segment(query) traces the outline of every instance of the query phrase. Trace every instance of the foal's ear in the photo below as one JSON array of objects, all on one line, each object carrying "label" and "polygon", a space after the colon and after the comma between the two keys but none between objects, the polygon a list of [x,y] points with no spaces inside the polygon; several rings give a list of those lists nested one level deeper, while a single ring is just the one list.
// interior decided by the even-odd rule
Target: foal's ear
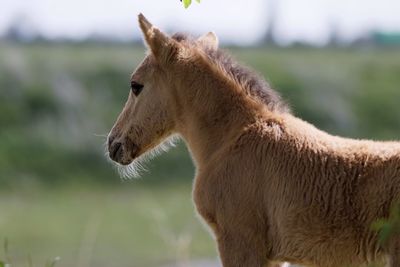
[{"label": "foal's ear", "polygon": [[144,16],[143,14],[139,14],[138,18],[140,27],[144,35],[145,40],[153,55],[159,60],[169,60],[176,47],[176,41],[166,35],[157,28],[152,25]]},{"label": "foal's ear", "polygon": [[206,34],[205,34],[197,39],[197,42],[201,44],[204,47],[210,49],[216,50],[218,49],[218,45],[219,43],[218,38],[214,32],[210,32]]}]

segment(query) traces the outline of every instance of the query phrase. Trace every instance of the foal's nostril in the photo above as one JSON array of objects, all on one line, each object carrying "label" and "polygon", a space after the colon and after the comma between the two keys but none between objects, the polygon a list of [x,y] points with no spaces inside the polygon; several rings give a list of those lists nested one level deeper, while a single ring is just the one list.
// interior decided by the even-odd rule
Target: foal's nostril
[{"label": "foal's nostril", "polygon": [[108,143],[107,141],[108,144],[108,148],[110,148],[112,143],[113,143],[113,142],[115,138],[111,136],[108,137]]},{"label": "foal's nostril", "polygon": [[120,156],[122,149],[122,144],[119,142],[114,143],[110,148],[109,151],[110,158],[114,160],[117,160],[121,155]]}]

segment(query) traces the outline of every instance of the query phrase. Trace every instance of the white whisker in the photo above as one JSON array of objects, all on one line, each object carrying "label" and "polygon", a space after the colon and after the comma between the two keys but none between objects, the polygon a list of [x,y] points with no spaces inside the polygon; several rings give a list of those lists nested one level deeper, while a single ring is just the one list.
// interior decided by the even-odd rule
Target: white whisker
[{"label": "white whisker", "polygon": [[98,137],[107,138],[108,136],[108,134],[99,134],[93,133],[94,136]]}]

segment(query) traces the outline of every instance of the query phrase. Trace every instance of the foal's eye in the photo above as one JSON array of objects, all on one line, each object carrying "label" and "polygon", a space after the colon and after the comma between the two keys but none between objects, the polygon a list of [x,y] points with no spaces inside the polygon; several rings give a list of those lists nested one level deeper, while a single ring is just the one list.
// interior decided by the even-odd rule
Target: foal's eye
[{"label": "foal's eye", "polygon": [[132,93],[136,96],[138,96],[142,90],[144,86],[144,85],[138,83],[134,81],[131,81],[131,87]]}]

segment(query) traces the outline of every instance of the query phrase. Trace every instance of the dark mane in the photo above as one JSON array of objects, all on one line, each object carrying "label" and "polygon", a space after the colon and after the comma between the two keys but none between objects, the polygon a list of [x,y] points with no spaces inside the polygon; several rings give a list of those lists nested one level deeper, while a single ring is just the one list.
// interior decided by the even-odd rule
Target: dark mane
[{"label": "dark mane", "polygon": [[[271,111],[284,112],[290,112],[290,109],[286,102],[283,101],[278,93],[274,90],[271,87],[265,79],[249,68],[240,64],[236,61],[226,52],[220,49],[216,50],[210,49],[206,49],[205,51],[209,58],[217,64],[219,64],[232,79],[248,92],[248,94],[265,104]],[[181,33],[177,33],[172,36],[172,38],[179,42],[185,42],[194,45],[196,40],[189,35]]]}]

